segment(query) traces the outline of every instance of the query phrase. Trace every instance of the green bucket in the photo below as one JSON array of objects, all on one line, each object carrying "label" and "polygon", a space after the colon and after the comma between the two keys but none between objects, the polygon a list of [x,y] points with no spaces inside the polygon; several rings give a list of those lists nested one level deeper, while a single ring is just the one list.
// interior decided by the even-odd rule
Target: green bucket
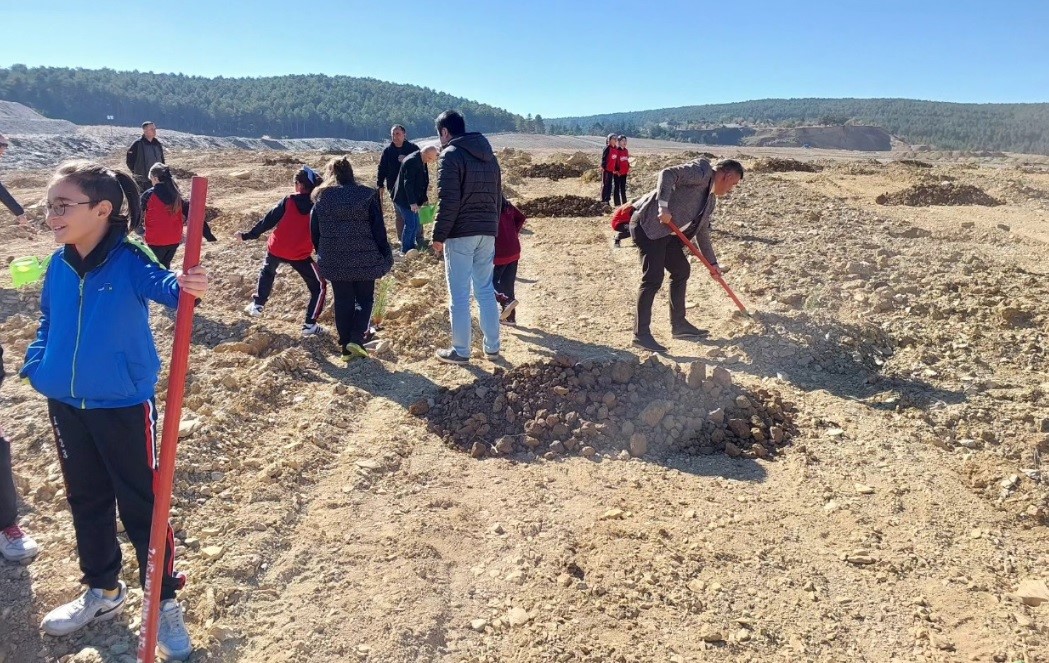
[{"label": "green bucket", "polygon": [[422,226],[430,225],[434,222],[436,213],[436,205],[432,204],[421,206],[418,212],[420,220]]},{"label": "green bucket", "polygon": [[20,287],[35,283],[42,278],[46,270],[50,257],[41,262],[36,256],[29,256],[27,257],[17,258],[10,263],[9,267],[14,287]]}]

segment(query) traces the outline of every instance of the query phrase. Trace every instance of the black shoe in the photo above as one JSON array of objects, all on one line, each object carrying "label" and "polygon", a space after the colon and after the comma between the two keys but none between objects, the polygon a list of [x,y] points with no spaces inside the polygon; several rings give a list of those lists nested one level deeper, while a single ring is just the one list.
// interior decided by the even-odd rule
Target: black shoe
[{"label": "black shoe", "polygon": [[484,351],[484,355],[487,359],[492,360],[498,360],[501,356],[501,352],[499,351],[492,352]]},{"label": "black shoe", "polygon": [[635,336],[632,343],[633,346],[647,350],[656,353],[667,353],[667,348],[654,339],[650,334],[646,336]]},{"label": "black shoe", "polygon": [[445,363],[463,365],[468,364],[470,360],[468,357],[464,357],[460,355],[452,348],[437,350],[436,355],[437,359]]},{"label": "black shoe", "polygon": [[679,340],[696,340],[708,336],[709,334],[708,330],[698,328],[687,322],[672,331],[672,338]]}]

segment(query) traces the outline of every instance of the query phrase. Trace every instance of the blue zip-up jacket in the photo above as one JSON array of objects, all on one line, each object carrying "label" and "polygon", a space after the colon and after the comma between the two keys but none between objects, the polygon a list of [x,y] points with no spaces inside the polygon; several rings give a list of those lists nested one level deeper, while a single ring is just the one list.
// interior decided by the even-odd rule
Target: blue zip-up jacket
[{"label": "blue zip-up jacket", "polygon": [[40,326],[35,340],[27,349],[25,363],[20,373],[44,396],[81,409],[130,407],[153,398],[161,365],[149,324],[149,300],[172,308],[177,306],[180,291],[175,274],[163,268],[139,239],[127,236],[122,229],[114,228],[91,254],[82,260],[72,245],[56,251],[49,264],[42,289]]}]

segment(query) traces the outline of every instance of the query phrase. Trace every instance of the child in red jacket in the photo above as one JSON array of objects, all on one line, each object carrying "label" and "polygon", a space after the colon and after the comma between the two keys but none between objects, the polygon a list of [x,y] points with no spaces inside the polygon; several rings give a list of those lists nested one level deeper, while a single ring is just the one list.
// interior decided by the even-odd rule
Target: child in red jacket
[{"label": "child in red jacket", "polygon": [[618,138],[618,143],[616,151],[616,160],[615,171],[613,177],[614,205],[617,207],[626,203],[627,199],[626,187],[627,183],[627,177],[630,169],[629,156],[629,151],[627,148],[627,137],[621,134]]},{"label": "child in red jacket", "polygon": [[497,297],[502,309],[500,319],[502,324],[512,326],[516,325],[515,313],[518,302],[515,297],[515,285],[518,262],[521,254],[519,235],[526,221],[526,216],[503,196],[498,232],[496,237],[493,282]]},{"label": "child in red jacket", "polygon": [[[189,203],[182,199],[178,184],[168,166],[159,162],[151,167],[148,176],[152,186],[141,194],[140,203],[142,214],[142,227],[135,230],[144,230],[144,239],[156,258],[168,270],[183,239],[183,227],[188,217]],[[203,227],[203,237],[210,242],[217,241],[206,220]]]},{"label": "child in red jacket", "polygon": [[606,146],[603,151],[601,159],[602,177],[602,183],[601,202],[609,203],[611,199],[614,175],[618,161],[618,140],[616,134],[608,134],[606,142]]},{"label": "child in red jacket", "polygon": [[313,205],[311,195],[314,189],[322,183],[322,177],[305,164],[294,176],[295,193],[286,197],[258,223],[248,231],[235,234],[241,241],[258,239],[264,232],[274,229],[267,243],[268,250],[253,300],[244,310],[253,317],[260,316],[271,293],[278,267],[283,263],[289,264],[305,281],[311,295],[308,303],[305,322],[302,327],[302,336],[316,335],[322,330],[316,321],[324,308],[327,284],[320,274],[312,256],[314,249],[311,237],[310,216]]}]

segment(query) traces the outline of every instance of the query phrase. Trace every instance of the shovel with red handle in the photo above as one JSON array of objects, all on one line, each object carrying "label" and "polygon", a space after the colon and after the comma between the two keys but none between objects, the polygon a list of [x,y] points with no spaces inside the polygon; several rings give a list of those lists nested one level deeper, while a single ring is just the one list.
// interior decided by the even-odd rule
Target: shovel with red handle
[{"label": "shovel with red handle", "polygon": [[741,312],[749,317],[751,315],[720,274],[705,258],[695,245],[690,241],[672,221],[665,223],[677,236],[684,245],[689,249],[691,253],[697,257],[708,270],[714,279],[726,292]]}]

